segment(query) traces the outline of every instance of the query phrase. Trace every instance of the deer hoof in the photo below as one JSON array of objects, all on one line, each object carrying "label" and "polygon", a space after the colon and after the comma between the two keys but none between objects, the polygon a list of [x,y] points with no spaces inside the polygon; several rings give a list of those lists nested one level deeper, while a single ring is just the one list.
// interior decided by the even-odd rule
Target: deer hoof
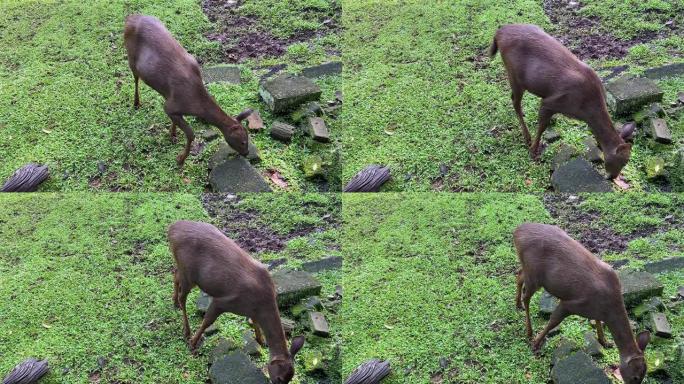
[{"label": "deer hoof", "polygon": [[186,156],[185,156],[182,154],[178,156],[176,160],[178,165],[178,166],[182,168],[186,159]]}]

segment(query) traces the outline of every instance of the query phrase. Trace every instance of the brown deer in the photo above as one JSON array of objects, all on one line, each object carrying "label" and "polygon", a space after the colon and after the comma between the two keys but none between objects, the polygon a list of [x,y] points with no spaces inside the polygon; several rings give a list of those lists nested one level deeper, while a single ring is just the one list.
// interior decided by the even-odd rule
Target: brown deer
[{"label": "brown deer", "polygon": [[[530,148],[532,159],[538,159],[541,136],[549,124],[553,115],[559,113],[587,123],[604,153],[605,167],[610,179],[616,178],[627,163],[631,152],[631,144],[624,142],[634,132],[635,124],[626,124],[618,134],[615,129],[606,106],[604,89],[600,79],[590,67],[581,61],[559,42],[535,25],[525,25],[515,24],[501,27],[496,33],[489,51],[491,58],[499,51],[505,66],[512,92],[513,105],[520,123],[525,141]],[[538,120],[538,130],[533,144],[524,119],[521,103],[525,90],[542,98]]]},{"label": "brown deer", "polygon": [[[187,221],[178,221],[168,228],[168,239],[175,262],[173,303],[182,310],[184,337],[189,340],[190,349],[195,352],[204,330],[212,324],[221,313],[229,312],[248,317],[256,332],[257,340],[263,343],[259,329],[263,331],[269,348],[270,360],[268,370],[271,382],[275,384],[288,384],[294,375],[294,356],[302,347],[305,340],[303,336],[295,337],[289,350],[279,314],[274,284],[267,269],[211,224]],[[190,329],[186,309],[186,301],[189,293],[194,286],[198,286],[213,299],[204,316],[202,324],[195,334],[190,339]]]},{"label": "brown deer", "polygon": [[615,271],[556,226],[536,223],[526,223],[517,227],[514,232],[514,242],[522,268],[517,273],[516,307],[525,310],[527,338],[532,340],[533,333],[529,311],[530,298],[541,287],[560,300],[543,331],[533,339],[532,348],[535,353],[539,351],[547,333],[560,324],[565,317],[573,314],[595,320],[598,339],[603,346],[610,347],[604,336],[602,321],[608,327],[620,353],[620,373],[627,384],[637,384],[642,382],[647,369],[644,357],[644,351],[650,339],[650,333],[646,331],[642,332],[635,339],[631,330],[621,291],[621,284]]},{"label": "brown deer", "polygon": [[165,98],[164,110],[172,122],[170,134],[172,142],[176,143],[176,126],[180,126],[186,137],[186,147],[176,159],[181,167],[189,154],[194,135],[192,129],[184,119],[186,115],[195,116],[218,128],[228,144],[244,157],[248,154],[248,133],[241,123],[252,111],[247,109],[234,118],[225,113],[208,92],[204,86],[199,65],[195,58],[184,49],[157,18],[138,14],[127,16],[125,24],[124,39],[129,65],[134,77],[135,86],[134,107],[138,109],[140,105],[138,84],[141,79]]}]

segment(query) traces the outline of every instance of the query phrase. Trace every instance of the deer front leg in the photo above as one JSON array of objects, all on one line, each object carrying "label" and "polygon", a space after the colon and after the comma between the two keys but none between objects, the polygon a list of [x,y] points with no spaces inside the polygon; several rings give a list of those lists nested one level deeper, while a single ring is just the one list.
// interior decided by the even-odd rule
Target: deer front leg
[{"label": "deer front leg", "polygon": [[139,78],[138,76],[134,74],[134,89],[135,87],[134,96],[134,107],[135,109],[139,109],[141,105],[140,103],[139,94]]},{"label": "deer front leg", "polygon": [[255,340],[263,347],[267,346],[262,332],[260,327],[258,323],[256,323],[251,317],[248,321],[250,325],[254,330],[255,334]]},{"label": "deer front leg", "polygon": [[189,346],[193,354],[196,353],[198,343],[202,336],[204,331],[210,326],[214,323],[219,314],[214,301],[213,300],[206,312],[204,316],[203,321],[200,327],[190,341]]},{"label": "deer front leg", "polygon": [[532,340],[533,335],[533,331],[531,321],[529,309],[529,305],[531,298],[532,294],[528,288],[529,287],[523,287],[523,301],[525,312],[526,327],[527,339]]},{"label": "deer front leg", "polygon": [[514,109],[518,118],[526,145],[529,147],[531,143],[531,137],[528,129],[525,123],[524,119],[524,115],[521,104],[523,95],[524,95],[524,90],[516,85],[514,82],[509,80],[510,85],[511,83],[512,93],[511,97],[513,103]]},{"label": "deer front leg", "polygon": [[177,269],[174,269],[173,276],[174,287],[173,296],[172,300],[173,300],[174,305],[176,308],[180,308],[180,304],[178,299],[180,284],[179,279],[177,275]]},{"label": "deer front leg", "polygon": [[613,347],[612,343],[611,343],[606,340],[602,322],[598,320],[595,320],[595,325],[597,334],[597,338],[600,344],[605,348],[611,348]]},{"label": "deer front leg", "polygon": [[562,302],[562,300],[551,315],[550,319],[543,331],[538,334],[534,341],[532,345],[532,349],[534,353],[538,353],[543,342],[545,338],[549,331],[550,331],[559,325],[565,317],[569,315]]},{"label": "deer front leg", "polygon": [[524,278],[522,269],[519,269],[516,273],[516,297],[515,301],[516,303],[516,307],[519,311],[524,309],[522,302],[522,291],[524,282]]}]

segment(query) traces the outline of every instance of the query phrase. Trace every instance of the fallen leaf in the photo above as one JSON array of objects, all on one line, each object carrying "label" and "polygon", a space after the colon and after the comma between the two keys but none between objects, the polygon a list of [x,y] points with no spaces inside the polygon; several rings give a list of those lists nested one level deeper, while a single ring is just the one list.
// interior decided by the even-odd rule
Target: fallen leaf
[{"label": "fallen leaf", "polygon": [[287,190],[288,184],[285,180],[280,174],[277,170],[268,170],[270,180],[275,184],[280,187]]},{"label": "fallen leaf", "polygon": [[44,323],[40,324],[45,328],[47,329],[51,329],[52,327],[51,325]]},{"label": "fallen leaf", "polygon": [[526,185],[529,186],[534,182],[530,179],[526,179],[525,182]]},{"label": "fallen leaf", "polygon": [[626,182],[622,176],[618,176],[617,178],[613,179],[614,184],[616,185],[623,190],[626,190],[630,188],[630,185]]},{"label": "fallen leaf", "polygon": [[46,129],[42,129],[42,133],[43,132],[47,134],[49,134],[53,131]]},{"label": "fallen leaf", "polygon": [[265,127],[262,119],[258,111],[254,110],[247,118],[248,124],[248,128],[254,130],[259,130]]},{"label": "fallen leaf", "polygon": [[384,327],[389,330],[392,330],[394,327],[390,325],[386,324],[384,324]]},{"label": "fallen leaf", "polygon": [[190,184],[191,182],[191,180],[189,178],[185,177],[184,179],[183,177],[183,182],[186,184]]},{"label": "fallen leaf", "polygon": [[393,123],[391,124],[390,124],[385,128],[384,133],[386,133],[388,135],[392,135],[394,134],[397,127],[397,125]]}]

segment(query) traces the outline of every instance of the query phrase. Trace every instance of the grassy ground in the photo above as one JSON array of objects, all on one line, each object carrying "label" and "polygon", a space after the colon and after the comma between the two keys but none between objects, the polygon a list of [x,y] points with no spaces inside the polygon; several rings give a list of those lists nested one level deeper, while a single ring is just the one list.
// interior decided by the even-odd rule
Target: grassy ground
[{"label": "grassy ground", "polygon": [[[504,3],[478,0],[448,1],[367,1],[345,0],[343,4],[345,33],[343,39],[343,57],[347,68],[343,86],[348,103],[342,124],[345,128],[343,141],[344,163],[342,177],[344,182],[369,163],[389,164],[394,178],[384,190],[507,191],[545,191],[549,186],[550,161],[561,142],[581,149],[582,138],[591,135],[585,124],[557,116],[555,127],[563,139],[547,148],[540,164],[530,161],[510,99],[510,90],[500,56],[491,61],[485,53],[497,28],[508,23],[536,23],[554,35],[564,33],[560,25],[553,25],[545,13],[542,1],[517,0]],[[611,33],[622,40],[649,33],[666,31],[665,22],[672,20],[681,25],[681,1],[636,2],[585,0],[580,14],[584,17],[600,17],[603,21],[596,34]],[[595,69],[629,63],[629,73],[638,74],[645,68],[671,62],[682,62],[684,43],[681,32],[631,47],[626,57],[619,59],[606,58],[588,61]],[[655,144],[641,132],[636,138],[631,160],[623,173],[637,191],[653,189],[646,179],[644,167],[647,158],[658,155],[671,162],[684,134],[684,119],[670,119],[668,123],[678,144],[669,146]],[[677,91],[684,91],[684,78],[680,77],[657,82],[665,90],[664,105],[673,101]],[[528,93],[524,99],[527,125],[535,128],[539,99]]]},{"label": "grassy ground", "polygon": [[[5,299],[0,302],[0,372],[6,373],[18,362],[30,356],[48,358],[51,369],[45,383],[204,383],[207,378],[208,354],[217,341],[216,335],[206,339],[198,357],[192,357],[183,339],[180,313],[172,306],[172,260],[166,240],[166,226],[179,219],[205,220],[220,225],[221,217],[209,217],[198,196],[182,194],[99,194],[76,193],[64,195],[57,194],[3,195],[0,201],[0,294]],[[327,254],[335,254],[337,248],[329,238],[335,238],[335,227],[320,216],[339,217],[339,201],[334,195],[289,195],[286,201],[267,194],[258,196],[245,196],[233,210],[252,212],[254,220],[271,231],[285,235],[296,229],[314,227],[310,234],[288,238],[277,256],[289,259],[281,268],[296,268],[304,260],[317,259],[328,246]],[[333,374],[340,363],[334,355],[334,345],[338,342],[337,315],[328,313],[334,338],[325,340],[310,336],[301,354],[322,351]],[[243,318],[224,313],[216,322],[222,336],[239,343],[243,332],[249,328]],[[340,278],[338,270],[318,275],[324,286],[322,295],[329,295]],[[311,382],[303,372],[302,358],[298,358],[296,383]],[[251,254],[264,261],[274,258],[277,252],[256,251]],[[190,309],[191,327],[196,330],[202,319]],[[240,238],[248,224],[231,232],[231,237]],[[195,307],[197,288],[188,299],[189,309]],[[288,217],[275,215],[275,211],[289,211]],[[258,365],[263,367],[268,356],[265,352]]]},{"label": "grassy ground", "polygon": [[[52,175],[42,191],[96,190],[111,191],[203,191],[208,180],[207,162],[216,149],[219,141],[211,142],[200,155],[190,157],[181,172],[175,164],[175,157],[182,149],[183,137],[176,146],[170,142],[168,135],[170,123],[162,108],[163,100],[152,88],[141,86],[142,109],[132,109],[133,83],[122,42],[123,21],[126,15],[136,12],[158,16],[188,51],[205,63],[220,62],[223,46],[206,38],[220,26],[210,24],[198,0],[72,1],[55,2],[10,0],[0,3],[0,119],[0,179],[5,179],[17,168],[31,161],[49,164]],[[211,85],[209,89],[227,113],[235,114],[248,107],[260,109],[267,125],[273,120],[257,97],[259,76],[267,71],[256,67],[278,63],[290,64],[289,70],[297,71],[303,66],[334,58],[338,38],[324,35],[307,42],[293,43],[283,57],[245,60],[241,64],[244,81],[241,85]],[[300,136],[287,146],[271,139],[265,131],[250,135],[261,152],[263,160],[257,167],[261,171],[276,169],[288,181],[290,191],[317,190],[316,183],[305,180],[301,166],[303,157],[312,153],[321,155],[329,164],[331,186],[338,185],[337,140],[332,145],[319,145]],[[322,25],[309,13],[297,13],[298,9],[306,7],[327,15],[335,2],[304,0],[287,2],[292,10],[286,17],[275,18],[274,1],[248,1],[238,12],[254,19],[256,25],[272,30],[281,38],[318,28]],[[337,77],[318,81],[324,91],[323,100],[329,100],[341,85]],[[190,119],[196,135],[215,128]],[[339,138],[338,125],[329,119],[333,138]]]},{"label": "grassy ground", "polygon": [[[599,244],[608,233],[626,242],[626,250],[603,249],[599,254],[606,260],[629,259],[629,268],[640,268],[645,261],[684,255],[681,209],[684,202],[681,196],[628,194],[586,196],[573,205],[566,199],[552,203],[534,195],[486,194],[461,194],[455,195],[415,193],[409,194],[360,195],[343,195],[345,273],[343,281],[348,294],[343,305],[344,319],[343,377],[360,363],[371,358],[390,359],[394,372],[387,383],[545,383],[549,381],[549,366],[552,352],[560,337],[550,338],[540,358],[533,357],[525,336],[523,314],[514,308],[515,287],[514,271],[519,267],[512,242],[512,230],[524,221],[555,223],[569,230],[572,235]],[[667,313],[676,340],[656,339],[649,348],[649,356],[656,350],[673,357],[675,345],[683,343],[684,317],[679,313]],[[573,315],[561,324],[562,336],[581,343],[583,333],[590,330],[587,321]],[[665,284],[664,299],[673,296],[684,278],[682,270],[657,276]],[[547,321],[538,315],[538,293],[532,300],[533,325],[537,333]],[[679,364],[669,363],[668,369],[675,382],[684,379],[681,359]],[[617,349],[609,349],[599,364],[604,367],[618,362]]]}]

